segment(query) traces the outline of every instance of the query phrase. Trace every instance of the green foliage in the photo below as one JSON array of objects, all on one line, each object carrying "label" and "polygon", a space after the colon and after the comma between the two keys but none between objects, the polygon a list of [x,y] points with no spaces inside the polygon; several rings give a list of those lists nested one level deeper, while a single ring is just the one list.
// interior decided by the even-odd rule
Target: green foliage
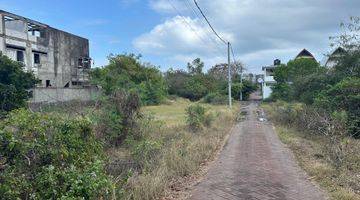
[{"label": "green foliage", "polygon": [[228,100],[228,97],[225,95],[223,95],[217,92],[213,93],[210,93],[206,95],[203,99],[203,102],[206,103],[218,105],[222,104],[226,104]]},{"label": "green foliage", "polygon": [[135,143],[132,149],[131,153],[134,159],[144,168],[151,166],[157,161],[157,158],[162,147],[162,144],[158,141],[153,140],[149,139],[145,139]]},{"label": "green foliage", "polygon": [[[273,92],[271,98],[276,100],[277,99],[288,101],[292,101],[295,100],[307,103],[311,103],[318,92],[325,87],[327,83],[327,79],[324,79],[326,72],[325,68],[321,67],[315,60],[307,58],[302,58],[300,59],[292,60],[287,63],[287,65],[281,65],[275,68],[274,74],[274,78],[277,82],[272,88]],[[304,87],[307,88],[309,89],[304,89]]]},{"label": "green foliage", "polygon": [[193,104],[195,105],[190,105],[186,110],[186,112],[187,116],[186,121],[191,131],[198,131],[203,129],[205,125],[206,126],[209,127],[214,119],[214,117],[211,113],[207,113],[206,110],[206,108],[198,104]]},{"label": "green foliage", "polygon": [[102,138],[106,145],[111,146],[119,146],[130,134],[132,137],[136,137],[135,132],[137,125],[136,121],[140,116],[140,99],[137,93],[135,92],[117,91],[112,95],[108,97],[102,101],[102,107],[99,113],[95,117],[96,130],[99,138]]},{"label": "green foliage", "polygon": [[355,77],[353,78],[347,78],[341,81],[335,85],[326,90],[322,91],[317,97],[314,104],[329,111],[330,112],[339,111],[344,111],[348,114],[347,121],[348,127],[351,133],[356,137],[360,137],[360,82],[360,78]]},{"label": "green foliage", "polygon": [[203,73],[202,71],[204,63],[198,58],[191,63],[188,63],[188,72],[180,70],[175,70],[171,69],[166,72],[165,77],[168,89],[169,94],[174,95],[178,95],[178,96],[190,99],[191,101],[195,101],[199,100],[209,93],[215,91],[217,86],[217,82],[213,77]]},{"label": "green foliage", "polygon": [[72,119],[69,119],[58,116],[35,113],[25,110],[17,110],[10,113],[6,119],[0,123],[0,167],[1,171],[0,176],[0,196],[5,199],[73,199],[77,198],[94,199],[104,198],[109,195],[111,187],[110,180],[103,171],[102,148],[92,131],[90,121],[86,118],[81,117]]},{"label": "green foliage", "polygon": [[109,65],[102,68],[97,68],[92,71],[91,75],[93,83],[101,86],[103,90],[106,95],[110,95],[119,90],[134,91],[138,92],[141,98],[141,102],[146,105],[158,104],[162,102],[166,95],[166,88],[165,81],[159,69],[156,67],[148,63],[141,63],[140,56],[136,56],[133,54],[125,55],[109,55]]},{"label": "green foliage", "polygon": [[33,88],[38,81],[31,72],[25,72],[24,67],[22,63],[13,61],[11,60],[0,52],[0,114],[18,108],[26,106],[26,101],[30,96],[27,90]]},{"label": "green foliage", "polygon": [[[217,103],[221,103],[221,98],[225,98],[219,96],[224,96],[228,94],[227,73],[227,64],[222,64],[216,65],[210,69],[208,73],[203,73],[202,71],[204,63],[199,59],[195,59],[192,63],[188,63],[188,72],[180,70],[175,71],[171,69],[166,72],[165,77],[167,83],[169,94],[173,95],[177,95],[181,97],[187,98],[193,101],[196,101],[206,97],[205,101],[209,101],[210,102],[212,98],[216,98]],[[239,74],[241,71],[242,65],[243,64],[239,63],[235,66],[234,64],[231,69],[233,77],[233,87],[232,94],[235,99],[239,99],[239,93],[242,88],[244,100],[248,98],[249,94],[257,89],[256,85],[251,83],[250,81],[244,80],[242,86],[240,83]],[[207,97],[205,96],[210,95]]]},{"label": "green foliage", "polygon": [[[247,80],[243,80],[241,84],[240,81],[235,79],[235,80],[232,85],[232,97],[237,100],[240,100],[240,92],[242,92],[243,98],[243,100],[247,100],[252,92],[256,91],[257,89],[257,85],[252,83],[251,82]],[[227,91],[226,95],[228,93]]]}]

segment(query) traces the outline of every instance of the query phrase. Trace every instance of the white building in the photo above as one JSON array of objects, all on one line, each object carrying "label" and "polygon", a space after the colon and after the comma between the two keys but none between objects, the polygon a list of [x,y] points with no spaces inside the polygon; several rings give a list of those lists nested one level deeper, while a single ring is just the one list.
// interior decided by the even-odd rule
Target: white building
[{"label": "white building", "polygon": [[272,90],[271,88],[276,82],[274,78],[274,72],[275,68],[281,64],[281,62],[279,59],[275,59],[277,60],[274,60],[274,64],[270,66],[266,66],[262,67],[263,75],[264,78],[262,82],[262,98],[264,99],[269,98],[272,92]]}]

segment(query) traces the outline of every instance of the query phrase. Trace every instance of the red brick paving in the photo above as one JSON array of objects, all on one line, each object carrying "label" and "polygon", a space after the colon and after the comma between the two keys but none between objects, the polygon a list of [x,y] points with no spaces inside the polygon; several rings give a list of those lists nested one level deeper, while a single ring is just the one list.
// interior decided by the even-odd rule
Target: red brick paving
[{"label": "red brick paving", "polygon": [[256,200],[318,200],[327,199],[325,194],[316,186],[308,180],[308,176],[302,171],[296,163],[292,154],[279,140],[270,123],[257,121],[256,112],[257,106],[254,102],[247,107],[248,117],[244,122],[239,123],[233,131],[226,146],[225,146],[218,159],[210,169],[204,180],[195,187],[190,198],[192,200],[233,200],[237,199]]}]

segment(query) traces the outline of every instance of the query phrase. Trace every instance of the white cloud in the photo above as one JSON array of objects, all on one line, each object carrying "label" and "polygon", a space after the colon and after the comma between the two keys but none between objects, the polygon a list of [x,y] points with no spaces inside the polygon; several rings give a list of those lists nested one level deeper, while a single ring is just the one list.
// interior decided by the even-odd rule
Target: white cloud
[{"label": "white cloud", "polygon": [[[360,8],[360,0],[316,0],[256,0],[198,0],[199,4],[217,31],[225,38],[231,41],[237,57],[241,58],[246,64],[260,68],[264,65],[271,64],[273,59],[279,58],[285,61],[294,57],[298,51],[304,48],[308,49],[317,56],[320,61],[323,53],[327,52],[330,43],[328,37],[334,35],[339,29],[339,22],[347,20],[350,15],[357,15]],[[194,14],[189,5],[193,0],[149,0],[149,4],[152,9],[168,19],[157,25],[150,31],[136,38],[133,43],[136,48],[145,53],[173,58],[190,58],[195,55],[199,56],[207,60],[217,57],[224,57],[216,49],[217,44],[212,41],[215,37],[209,30],[203,19]],[[191,30],[172,7],[169,1],[185,16],[186,20],[196,31],[200,37],[206,38],[204,42]],[[192,4],[193,10],[197,9]],[[208,35],[212,35],[210,40]]]},{"label": "white cloud", "polygon": [[[150,32],[142,35],[135,39],[133,43],[135,47],[145,53],[150,53],[162,55],[163,54],[171,55],[178,54],[184,54],[189,53],[203,55],[212,55],[218,53],[219,50],[218,43],[214,42],[215,38],[209,39],[209,32],[207,27],[200,23],[199,19],[192,19],[189,17],[176,16],[169,19],[153,28]],[[229,38],[233,36],[229,33],[221,33]]]}]

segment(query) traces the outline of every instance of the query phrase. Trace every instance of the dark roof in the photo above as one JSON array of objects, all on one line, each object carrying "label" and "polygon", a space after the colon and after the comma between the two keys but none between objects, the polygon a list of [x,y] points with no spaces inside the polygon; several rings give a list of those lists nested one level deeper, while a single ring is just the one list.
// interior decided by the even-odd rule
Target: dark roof
[{"label": "dark roof", "polygon": [[316,60],[314,56],[306,49],[303,49],[295,58],[295,59],[302,58],[311,58],[315,60]]}]

